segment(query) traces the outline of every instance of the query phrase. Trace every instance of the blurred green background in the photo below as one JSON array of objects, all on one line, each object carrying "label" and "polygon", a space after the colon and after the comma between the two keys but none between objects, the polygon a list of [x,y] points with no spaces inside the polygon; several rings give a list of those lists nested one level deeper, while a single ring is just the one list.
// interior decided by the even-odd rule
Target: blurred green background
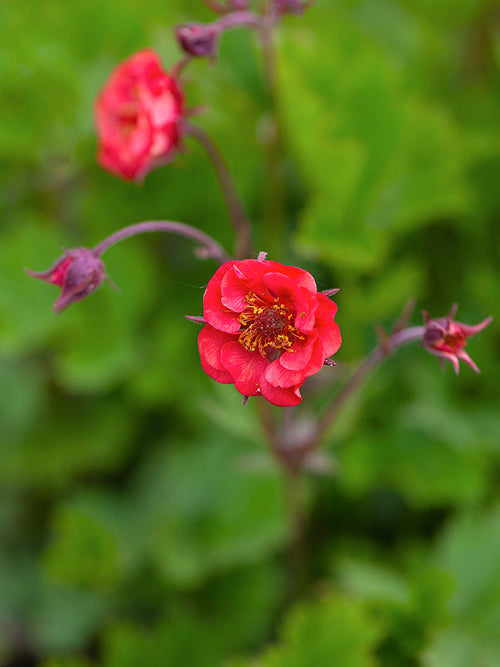
[{"label": "blurred green background", "polygon": [[[500,569],[499,258],[500,243],[499,8],[494,2],[475,0],[320,0],[302,19],[287,17],[279,34],[279,98],[287,192],[285,211],[276,211],[276,185],[269,181],[269,109],[260,52],[252,35],[240,29],[224,36],[217,66],[194,62],[185,73],[189,105],[208,104],[210,111],[197,119],[222,147],[256,227],[259,248],[272,250],[275,260],[300,264],[315,274],[320,289],[338,285],[339,320],[344,342],[336,358],[339,368],[323,370],[300,410],[303,415],[324,405],[353,366],[376,342],[374,324],[391,326],[409,295],[418,301],[412,324],[421,323],[420,308],[440,317],[458,300],[458,319],[473,324],[491,314],[497,319],[468,346],[483,375],[463,367],[459,377],[417,346],[404,349],[383,365],[330,433],[323,447],[337,460],[335,476],[309,476],[304,588],[298,599],[289,599],[288,525],[281,475],[268,454],[252,400],[244,409],[234,387],[214,384],[201,370],[196,346],[197,328],[182,316],[201,313],[202,293],[216,265],[194,259],[189,241],[151,235],[126,241],[105,256],[109,276],[121,287],[118,294],[107,286],[56,318],[49,310],[58,290],[23,275],[22,269],[46,270],[65,246],[93,245],[119,227],[148,218],[180,220],[199,226],[230,248],[231,238],[226,212],[207,158],[193,141],[175,163],[151,173],[141,187],[122,182],[96,166],[92,105],[112,67],[145,45],[157,49],[168,66],[180,58],[170,26],[212,17],[199,0],[70,0],[5,0],[0,5],[0,665],[11,667],[162,667],[166,666],[289,667],[358,666],[493,667],[500,664]],[[286,222],[286,238],[277,245],[281,213]]]}]

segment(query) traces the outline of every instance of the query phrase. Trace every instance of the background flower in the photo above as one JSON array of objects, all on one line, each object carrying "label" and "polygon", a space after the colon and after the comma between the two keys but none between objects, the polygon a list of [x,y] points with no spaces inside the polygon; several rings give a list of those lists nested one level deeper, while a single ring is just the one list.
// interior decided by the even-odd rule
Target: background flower
[{"label": "background flower", "polygon": [[152,49],[145,49],[136,53],[119,65],[109,77],[96,102],[95,116],[99,138],[98,161],[107,170],[126,179],[140,181],[152,168],[168,162],[174,158],[181,139],[181,129],[184,100],[177,81],[163,69],[159,56]]}]

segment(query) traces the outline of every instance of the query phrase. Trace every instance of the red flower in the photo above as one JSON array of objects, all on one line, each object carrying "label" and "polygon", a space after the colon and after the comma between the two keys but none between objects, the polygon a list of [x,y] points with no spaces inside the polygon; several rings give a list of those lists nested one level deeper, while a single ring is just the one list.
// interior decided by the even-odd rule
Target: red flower
[{"label": "red flower", "polygon": [[241,261],[228,261],[220,267],[209,282],[204,295],[204,320],[206,324],[200,332],[198,341],[202,367],[209,376],[220,383],[234,383],[237,390],[245,396],[261,395],[276,406],[291,406],[300,403],[302,399],[299,388],[308,377],[318,372],[327,358],[338,350],[342,343],[339,328],[334,319],[338,307],[326,296],[318,292],[314,279],[308,272],[296,267],[283,265],[274,261],[248,259]]},{"label": "red flower", "polygon": [[159,56],[152,50],[146,49],[136,53],[119,65],[112,73],[98,97],[95,110],[96,124],[100,142],[97,159],[100,165],[109,171],[128,180],[141,181],[152,168],[167,163],[175,156],[182,135],[183,97],[175,79],[163,70]]},{"label": "red flower", "polygon": [[90,249],[83,247],[65,251],[64,255],[57,260],[51,268],[44,272],[36,272],[25,270],[29,275],[49,283],[57,285],[62,288],[61,294],[55,302],[53,308],[55,312],[60,312],[73,303],[79,302],[96,290],[99,285],[106,279],[106,275],[103,263]]},{"label": "red flower", "polygon": [[449,314],[445,317],[431,320],[427,312],[423,312],[425,323],[425,329],[423,339],[423,344],[428,351],[444,360],[449,360],[452,364],[457,375],[459,372],[459,359],[468,364],[475,372],[480,373],[479,369],[463,348],[465,347],[468,339],[483,329],[492,321],[492,317],[487,318],[478,324],[473,326],[454,321],[453,318],[458,307],[455,303]]}]

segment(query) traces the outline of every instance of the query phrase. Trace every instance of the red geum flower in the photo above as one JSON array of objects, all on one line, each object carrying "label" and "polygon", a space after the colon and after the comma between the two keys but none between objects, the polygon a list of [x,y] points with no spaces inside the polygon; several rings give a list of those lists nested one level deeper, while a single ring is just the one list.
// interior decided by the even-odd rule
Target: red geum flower
[{"label": "red geum flower", "polygon": [[338,308],[328,297],[318,291],[313,277],[303,269],[263,259],[264,253],[256,260],[228,261],[219,268],[209,282],[204,295],[204,320],[206,324],[200,332],[198,341],[202,367],[211,378],[222,383],[234,383],[237,390],[246,397],[260,395],[277,406],[292,406],[301,402],[300,387],[307,378],[320,370],[327,358],[338,350],[341,344],[341,337],[338,325],[334,320]]},{"label": "red geum flower", "polygon": [[73,303],[79,302],[96,290],[99,285],[107,278],[102,261],[88,248],[82,247],[64,251],[64,255],[57,260],[51,268],[44,272],[35,272],[25,269],[30,276],[40,279],[46,282],[60,286],[62,290],[60,295],[52,307],[55,312],[60,312]]},{"label": "red geum flower", "polygon": [[165,164],[174,158],[181,140],[184,100],[176,79],[164,70],[158,55],[152,49],[145,49],[136,53],[122,63],[114,70],[104,86],[96,102],[95,117],[99,137],[98,162],[105,169],[127,180],[141,181],[152,168]]},{"label": "red geum flower", "polygon": [[441,359],[450,361],[454,367],[455,373],[459,374],[459,360],[465,361],[475,372],[480,373],[479,369],[464,349],[468,339],[483,329],[493,320],[490,316],[475,326],[468,325],[453,320],[459,305],[454,304],[449,314],[443,318],[431,319],[426,311],[423,311],[425,326],[423,344],[427,350]]}]

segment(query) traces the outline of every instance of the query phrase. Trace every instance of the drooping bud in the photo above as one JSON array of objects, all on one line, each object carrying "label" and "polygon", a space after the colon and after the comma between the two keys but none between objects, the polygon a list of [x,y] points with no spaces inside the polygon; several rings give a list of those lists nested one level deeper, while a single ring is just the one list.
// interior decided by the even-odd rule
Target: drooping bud
[{"label": "drooping bud", "polygon": [[199,57],[207,57],[213,60],[216,56],[219,36],[221,31],[216,23],[209,24],[197,23],[189,23],[177,26],[174,29],[175,36],[180,46],[184,52],[192,56]]},{"label": "drooping bud", "polygon": [[82,247],[69,250],[65,250],[65,254],[56,261],[51,268],[44,272],[36,272],[26,269],[26,274],[62,288],[61,293],[53,305],[53,310],[58,313],[73,303],[79,302],[95,291],[100,284],[107,278],[103,262],[89,248]]},{"label": "drooping bud", "polygon": [[457,305],[455,304],[448,315],[441,318],[431,319],[426,311],[423,312],[425,324],[423,343],[427,350],[441,359],[450,361],[454,367],[455,373],[459,374],[459,359],[470,366],[475,372],[480,373],[479,369],[464,349],[468,339],[483,329],[493,320],[491,316],[476,325],[468,325],[453,320],[457,310]]}]

